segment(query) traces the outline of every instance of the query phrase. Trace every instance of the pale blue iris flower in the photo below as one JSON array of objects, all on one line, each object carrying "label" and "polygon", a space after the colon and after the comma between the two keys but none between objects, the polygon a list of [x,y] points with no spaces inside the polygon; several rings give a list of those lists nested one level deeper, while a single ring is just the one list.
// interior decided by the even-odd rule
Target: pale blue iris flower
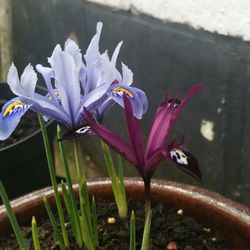
[{"label": "pale blue iris flower", "polygon": [[54,119],[60,123],[71,129],[81,126],[85,124],[84,118],[81,114],[84,106],[94,114],[100,123],[105,112],[112,104],[117,103],[124,107],[123,98],[124,93],[128,96],[131,101],[133,107],[134,115],[140,119],[147,109],[148,104],[146,94],[141,90],[130,86],[133,81],[133,73],[126,65],[122,64],[122,75],[116,68],[116,62],[122,42],[118,44],[110,60],[107,51],[103,53],[99,53],[99,43],[102,27],[102,22],[97,23],[97,31],[95,35],[92,39],[84,57],[85,63],[83,61],[81,52],[77,44],[73,41],[69,39],[65,42],[64,51],[58,44],[55,48],[51,57],[47,59],[51,67],[45,67],[41,65],[36,65],[36,69],[43,77],[47,87],[48,92],[45,96],[35,92],[37,80],[37,74],[32,66],[28,65],[24,70],[20,78],[16,68],[13,63],[10,67],[7,78],[7,82],[13,93],[17,96],[5,104],[2,109],[0,116],[0,140],[4,140],[10,136],[27,110],[30,109],[43,115],[45,120]]}]

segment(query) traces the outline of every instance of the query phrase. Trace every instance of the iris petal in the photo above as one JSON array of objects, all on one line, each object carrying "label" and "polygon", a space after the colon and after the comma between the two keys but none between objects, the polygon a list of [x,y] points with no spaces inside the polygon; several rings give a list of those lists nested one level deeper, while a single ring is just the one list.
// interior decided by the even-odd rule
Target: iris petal
[{"label": "iris petal", "polygon": [[201,173],[197,159],[190,153],[180,148],[173,148],[170,150],[169,157],[170,159],[176,163],[177,167],[178,167],[182,170],[187,173],[195,179],[200,182],[202,182],[202,178]]},{"label": "iris petal", "polygon": [[121,47],[123,43],[123,41],[119,42],[121,43],[117,43],[119,44],[117,45],[111,58],[111,62],[114,66],[115,68],[117,60],[120,50]]},{"label": "iris petal", "polygon": [[74,60],[76,67],[76,74],[79,74],[81,69],[86,67],[85,66],[84,64],[83,64],[81,51],[77,43],[70,39],[67,39],[66,43],[65,41],[65,52],[66,52],[71,55],[71,56]]},{"label": "iris petal", "polygon": [[41,74],[42,74],[43,77],[45,81],[47,88],[49,92],[49,94],[50,92],[53,98],[52,92],[53,94],[53,89],[51,81],[51,79],[54,73],[52,69],[48,67],[45,67],[40,64],[37,64],[36,66],[36,70]]},{"label": "iris petal", "polygon": [[[53,101],[57,104],[60,105],[61,99],[59,93],[56,89],[54,89],[46,95],[45,98],[50,99],[48,100]],[[43,116],[44,120],[47,122],[49,119],[49,117]]]},{"label": "iris petal", "polygon": [[72,57],[67,53],[63,51],[58,51],[58,53],[55,53],[51,62],[51,66],[55,73],[55,79],[57,83],[57,88],[60,95],[61,99],[62,106],[65,110],[70,116],[74,125],[75,122],[75,117],[77,113],[80,103],[80,85],[79,81],[76,76],[75,72],[76,68],[75,67],[75,63]]},{"label": "iris petal", "polygon": [[124,100],[125,110],[126,120],[128,128],[129,135],[133,150],[137,160],[138,164],[135,165],[140,168],[140,172],[143,173],[143,169],[142,166],[144,166],[144,149],[142,139],[141,129],[139,125],[138,120],[134,117],[133,112],[132,105],[131,105],[129,97],[126,96],[128,95],[124,95]]},{"label": "iris petal", "polygon": [[128,86],[130,86],[132,84],[133,80],[133,74],[131,70],[126,65],[122,63],[122,84],[124,84]]},{"label": "iris petal", "polygon": [[28,103],[23,102],[23,100],[19,98],[13,98],[13,99],[9,101],[4,105],[0,114],[0,140],[4,140],[8,138],[14,130],[18,124],[21,118],[25,113],[32,105],[26,104]]},{"label": "iris petal", "polygon": [[133,109],[133,113],[136,118],[141,119],[146,110],[145,108],[148,105],[147,98],[144,92],[136,88],[127,86],[123,84],[113,84],[108,92],[108,95],[116,102],[121,106],[124,108],[124,104],[123,97],[124,93],[128,97],[132,105]]},{"label": "iris petal", "polygon": [[9,71],[7,77],[7,82],[9,85],[11,90],[15,95],[20,96],[25,96],[32,97],[34,94],[36,84],[37,80],[37,75],[34,70],[32,66],[29,64],[24,70],[21,76],[21,78],[19,81],[18,73],[16,68],[13,62],[9,69]]},{"label": "iris petal", "polygon": [[115,104],[115,101],[111,98],[109,97],[103,102],[104,103],[100,105],[97,110],[97,120],[101,123],[103,120],[105,112]]},{"label": "iris petal", "polygon": [[150,178],[153,174],[155,170],[160,163],[162,161],[169,157],[169,152],[164,148],[160,148],[162,149],[159,149],[155,152],[147,159],[146,158],[145,169],[146,169],[145,171]]},{"label": "iris petal", "polygon": [[95,62],[95,61],[99,59],[100,54],[99,49],[99,44],[101,32],[103,25],[101,22],[98,22],[96,28],[96,33],[94,37],[92,39],[89,45],[85,55],[84,56],[86,63],[87,66],[89,66]]},{"label": "iris petal", "polygon": [[174,98],[171,102],[170,104],[168,99],[162,104],[159,106],[154,117],[153,123],[151,129],[149,137],[147,144],[146,151],[147,158],[155,151],[159,148],[160,148],[164,147],[166,139],[169,134],[170,131],[181,112],[192,95],[199,91],[203,86],[202,84],[197,84],[190,89],[184,100],[183,99],[179,105]]},{"label": "iris petal", "polygon": [[87,122],[91,127],[91,128],[103,141],[109,145],[112,149],[120,154],[130,162],[133,164],[137,164],[137,161],[131,149],[130,148],[131,146],[126,142],[114,134],[103,125],[97,123],[89,111],[85,108],[84,109],[85,118]]}]

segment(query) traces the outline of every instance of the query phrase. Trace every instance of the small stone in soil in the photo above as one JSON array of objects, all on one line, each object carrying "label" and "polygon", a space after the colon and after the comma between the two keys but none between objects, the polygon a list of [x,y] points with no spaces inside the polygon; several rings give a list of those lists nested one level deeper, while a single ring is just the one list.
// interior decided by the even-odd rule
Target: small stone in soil
[{"label": "small stone in soil", "polygon": [[108,224],[115,224],[116,223],[116,219],[113,217],[109,217],[107,221],[108,221]]},{"label": "small stone in soil", "polygon": [[170,241],[172,242],[169,242],[167,246],[167,250],[177,250],[177,243],[174,241]]}]

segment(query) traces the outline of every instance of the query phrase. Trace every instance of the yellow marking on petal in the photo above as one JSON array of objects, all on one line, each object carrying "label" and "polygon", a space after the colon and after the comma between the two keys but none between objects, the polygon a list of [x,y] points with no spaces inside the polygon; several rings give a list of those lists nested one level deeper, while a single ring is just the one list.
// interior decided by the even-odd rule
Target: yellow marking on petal
[{"label": "yellow marking on petal", "polygon": [[[54,93],[55,98],[56,97],[59,97],[59,93],[55,92],[57,93]],[[52,100],[52,95],[51,95],[47,97],[50,98],[48,99]]]},{"label": "yellow marking on petal", "polygon": [[133,96],[133,94],[127,90],[121,87],[118,87],[112,90],[112,92],[113,92],[117,93],[115,92],[123,94],[124,93],[130,97],[132,98]]},{"label": "yellow marking on petal", "polygon": [[19,105],[25,105],[25,103],[23,102],[17,101],[8,106],[4,112],[3,117],[7,116],[13,109],[14,108]]}]

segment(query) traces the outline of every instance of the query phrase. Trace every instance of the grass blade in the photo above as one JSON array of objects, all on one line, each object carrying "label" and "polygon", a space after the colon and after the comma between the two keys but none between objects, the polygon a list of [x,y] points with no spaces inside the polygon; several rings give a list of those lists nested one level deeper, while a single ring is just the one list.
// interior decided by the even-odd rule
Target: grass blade
[{"label": "grass blade", "polygon": [[52,155],[49,143],[48,135],[47,132],[43,118],[39,113],[38,116],[38,117],[42,133],[43,137],[44,145],[46,153],[48,165],[51,181],[54,191],[55,199],[57,207],[59,218],[61,228],[64,242],[65,246],[67,247],[69,244],[67,232],[65,226],[65,221],[64,217],[63,212],[61,201],[59,196],[55,170],[53,162]]},{"label": "grass blade", "polygon": [[59,230],[57,225],[56,220],[53,214],[47,199],[46,197],[43,197],[43,201],[48,214],[50,220],[55,234],[55,237],[59,244],[61,250],[65,250],[64,242],[63,241],[60,235]]},{"label": "grass blade", "polygon": [[98,247],[99,245],[98,235],[97,222],[96,204],[94,196],[92,198],[92,221],[93,235],[93,239],[95,243],[95,246]]},{"label": "grass blade", "polygon": [[32,220],[32,234],[34,249],[36,250],[40,250],[41,248],[40,249],[40,244],[39,240],[38,235],[37,225],[35,217],[33,215]]},{"label": "grass blade", "polygon": [[75,194],[73,188],[72,182],[69,169],[67,160],[64,146],[63,141],[59,140],[61,139],[61,130],[59,124],[57,127],[57,136],[59,141],[59,145],[60,153],[63,164],[64,171],[66,179],[68,186],[68,192],[70,200],[69,204],[70,203],[72,207],[71,211],[72,221],[72,227],[76,228],[75,229],[75,236],[77,243],[80,246],[78,247],[82,247],[83,242],[81,229],[80,222],[77,205]]},{"label": "grass blade", "polygon": [[127,206],[126,195],[125,191],[123,174],[122,165],[121,159],[118,158],[118,169],[119,173],[117,176],[110,150],[107,144],[106,144],[102,141],[101,143],[103,151],[105,161],[109,176],[111,180],[112,186],[113,191],[115,199],[117,205],[120,218],[126,218],[127,216]]},{"label": "grass blade", "polygon": [[150,205],[146,204],[146,215],[144,227],[143,238],[142,243],[141,250],[149,250],[150,238],[150,230],[151,224],[152,210]]},{"label": "grass blade", "polygon": [[132,210],[130,221],[130,250],[136,250],[136,233],[135,218],[134,211]]},{"label": "grass blade", "polygon": [[19,245],[22,250],[28,250],[28,247],[22,234],[16,218],[13,210],[10,204],[10,202],[4,187],[1,180],[0,181],[0,195],[5,206],[7,213],[8,216],[12,226],[13,230],[18,241]]}]

